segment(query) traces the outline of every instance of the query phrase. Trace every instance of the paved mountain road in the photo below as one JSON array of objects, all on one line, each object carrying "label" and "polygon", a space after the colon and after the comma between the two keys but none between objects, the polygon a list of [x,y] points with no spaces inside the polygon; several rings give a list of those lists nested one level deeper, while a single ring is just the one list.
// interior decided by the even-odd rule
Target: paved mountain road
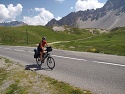
[{"label": "paved mountain road", "polygon": [[[46,63],[43,64],[43,70],[37,70],[38,73],[44,74],[61,81],[63,81],[75,86],[85,89],[91,90],[94,94],[125,94],[125,57],[123,56],[107,55],[103,54],[99,54],[82,52],[67,51],[54,49],[52,53],[51,54],[55,60],[56,61],[56,65],[54,69],[54,70],[51,71],[47,69]],[[15,61],[19,62],[23,65],[28,66],[32,65],[36,63],[34,58],[33,57],[34,53],[33,52],[34,47],[30,47],[12,46],[0,46],[0,56],[3,56]]]}]

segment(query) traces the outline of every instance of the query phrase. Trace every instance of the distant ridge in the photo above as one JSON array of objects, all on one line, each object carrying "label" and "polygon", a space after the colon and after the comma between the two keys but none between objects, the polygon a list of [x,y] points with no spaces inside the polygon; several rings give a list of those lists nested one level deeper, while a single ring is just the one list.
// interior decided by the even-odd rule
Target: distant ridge
[{"label": "distant ridge", "polygon": [[0,23],[0,26],[20,26],[27,25],[27,24],[21,21],[13,21],[9,22],[6,22]]},{"label": "distant ridge", "polygon": [[85,28],[96,28],[105,29],[109,30],[114,28],[117,27],[121,27],[125,26],[125,0],[108,0],[105,5],[101,8],[99,8],[95,10],[94,9],[90,10],[89,9],[85,11],[72,12],[58,21],[54,19],[53,19],[45,25],[51,27],[56,26],[60,26],[67,25],[72,27]]}]

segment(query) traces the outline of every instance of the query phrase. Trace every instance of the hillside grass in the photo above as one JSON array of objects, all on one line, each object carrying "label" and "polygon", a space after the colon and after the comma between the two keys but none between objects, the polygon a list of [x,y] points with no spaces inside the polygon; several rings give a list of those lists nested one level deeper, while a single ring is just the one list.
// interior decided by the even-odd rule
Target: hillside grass
[{"label": "hillside grass", "polygon": [[92,93],[88,90],[85,90],[74,87],[66,83],[59,81],[56,80],[38,73],[34,71],[26,70],[24,70],[25,68],[17,63],[5,58],[1,57],[0,58],[0,94],[90,94]]},{"label": "hillside grass", "polygon": [[121,55],[125,56],[125,28],[120,28],[118,29],[114,31],[114,30],[107,34],[102,34],[98,36],[93,37],[86,39],[75,41],[68,42],[66,43],[61,43],[56,44],[52,45],[55,46],[55,47],[67,50],[81,51],[90,52],[99,53],[112,54],[117,55]]},{"label": "hillside grass", "polygon": [[74,32],[67,33],[67,31],[63,32],[55,32],[50,28],[49,28],[42,26],[23,26],[19,27],[0,27],[0,44],[5,45],[28,45],[26,44],[31,45],[38,44],[41,40],[43,36],[46,36],[47,37],[47,41],[50,43],[51,42],[61,41],[65,41],[74,40],[79,38],[79,39],[84,37],[93,36],[90,32],[88,32],[85,30],[79,30],[80,33],[79,34],[77,33],[76,35],[75,27],[72,31]]},{"label": "hillside grass", "polygon": [[[86,29],[70,28],[70,30],[67,30],[63,32],[56,32],[54,31],[50,28],[42,26],[22,26],[18,27],[0,27],[0,45],[16,45],[22,46],[26,45],[31,46],[36,46],[41,40],[42,36],[46,36],[47,38],[48,43],[58,42],[55,44],[50,44],[54,47],[58,49],[72,50],[75,51],[83,51],[87,52],[102,53],[109,54],[120,55],[125,56],[125,27],[120,28],[116,28],[110,31],[110,33],[106,33],[100,34],[98,30],[94,30],[93,33],[90,32]],[[28,37],[28,42],[27,40]]]}]

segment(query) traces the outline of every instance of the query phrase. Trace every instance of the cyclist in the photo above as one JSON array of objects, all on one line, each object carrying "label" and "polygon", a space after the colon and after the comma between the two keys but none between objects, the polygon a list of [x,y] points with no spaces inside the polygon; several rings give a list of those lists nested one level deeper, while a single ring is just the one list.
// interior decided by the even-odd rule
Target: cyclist
[{"label": "cyclist", "polygon": [[38,46],[38,49],[40,53],[40,58],[44,64],[44,60],[42,60],[42,59],[44,52],[44,47],[47,46],[48,46],[46,39],[46,37],[42,37],[42,39]]}]

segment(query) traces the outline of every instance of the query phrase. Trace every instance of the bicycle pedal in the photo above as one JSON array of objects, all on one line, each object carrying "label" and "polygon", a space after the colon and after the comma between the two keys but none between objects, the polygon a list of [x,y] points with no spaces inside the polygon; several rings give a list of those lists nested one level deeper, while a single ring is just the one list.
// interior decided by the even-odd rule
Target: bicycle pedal
[{"label": "bicycle pedal", "polygon": [[42,63],[44,63],[44,60],[42,60]]}]

